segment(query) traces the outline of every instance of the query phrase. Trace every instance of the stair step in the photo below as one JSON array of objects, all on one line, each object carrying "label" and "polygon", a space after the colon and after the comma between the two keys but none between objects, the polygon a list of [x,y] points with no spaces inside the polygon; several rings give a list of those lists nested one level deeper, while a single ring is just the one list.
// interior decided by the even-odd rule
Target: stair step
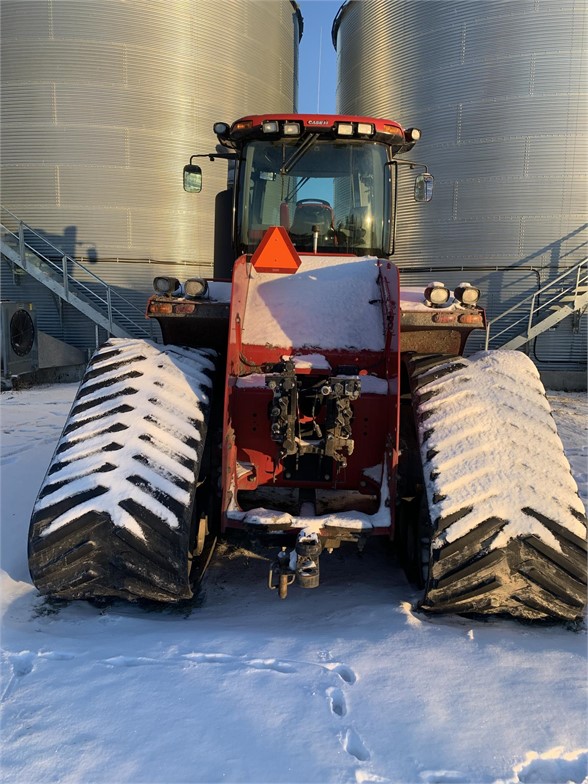
[{"label": "stair step", "polygon": [[575,298],[568,298],[560,300],[560,304],[554,304],[548,307],[548,311],[557,311],[561,309],[565,304],[569,307],[573,307]]},{"label": "stair step", "polygon": [[579,287],[577,292],[575,295],[573,292],[568,294],[562,295],[559,299],[559,301],[570,302],[577,298],[582,296],[588,293],[588,287]]}]

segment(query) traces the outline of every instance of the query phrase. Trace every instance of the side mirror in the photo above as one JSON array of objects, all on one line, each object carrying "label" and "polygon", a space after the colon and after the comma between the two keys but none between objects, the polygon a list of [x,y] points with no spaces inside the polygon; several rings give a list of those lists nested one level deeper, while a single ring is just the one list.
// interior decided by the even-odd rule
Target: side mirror
[{"label": "side mirror", "polygon": [[183,189],[189,193],[199,193],[202,189],[202,171],[200,166],[189,164],[183,167]]},{"label": "side mirror", "polygon": [[423,173],[415,176],[414,191],[414,200],[418,202],[427,202],[431,201],[433,193],[433,187],[434,179],[432,175],[428,173]]}]

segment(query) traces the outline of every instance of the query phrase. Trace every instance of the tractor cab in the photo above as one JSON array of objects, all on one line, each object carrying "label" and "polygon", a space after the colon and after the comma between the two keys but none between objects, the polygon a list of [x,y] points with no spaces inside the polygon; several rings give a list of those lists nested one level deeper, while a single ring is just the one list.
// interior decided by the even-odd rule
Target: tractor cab
[{"label": "tractor cab", "polygon": [[[227,217],[232,239],[231,270],[237,268],[240,259],[252,262],[266,237],[277,229],[288,242],[291,257],[313,255],[340,259],[347,264],[353,257],[389,260],[395,253],[399,187],[401,166],[413,176],[415,202],[428,202],[432,198],[433,178],[424,164],[401,157],[412,150],[422,134],[418,128],[403,129],[397,121],[357,115],[248,115],[230,124],[219,122],[212,127],[221,146],[213,153],[192,155],[182,174],[185,192],[200,193],[204,176],[198,158],[227,159],[232,183],[232,217]],[[182,283],[174,278],[157,277],[154,282],[155,296],[148,301],[146,317],[158,319],[165,342],[212,347],[224,353],[228,337],[230,286],[218,297],[211,283],[197,278]],[[470,330],[484,326],[483,313],[456,312],[464,305],[474,305],[480,292],[468,284],[468,303],[451,294],[442,283],[435,282],[431,301],[424,290],[406,291],[400,305],[404,330],[402,351],[422,351],[438,344],[438,328],[446,329],[446,350],[461,351]],[[436,310],[450,308],[441,317]],[[275,266],[274,270],[291,268]]]},{"label": "tractor cab", "polygon": [[[397,163],[395,156],[412,148],[421,134],[416,128],[404,131],[398,123],[369,117],[302,115],[274,115],[242,117],[231,125],[216,123],[215,128],[220,143],[230,151],[220,156],[233,158],[237,168],[234,192],[234,223],[233,230],[235,257],[254,252],[269,227],[278,226],[285,228],[297,252],[308,252],[345,255],[388,257],[393,253],[396,204]],[[194,155],[184,171],[184,188],[189,191],[200,190],[202,179],[202,169],[193,163]],[[418,200],[430,200],[433,179],[426,171],[417,178],[415,192]],[[425,168],[414,162],[409,166]]]}]

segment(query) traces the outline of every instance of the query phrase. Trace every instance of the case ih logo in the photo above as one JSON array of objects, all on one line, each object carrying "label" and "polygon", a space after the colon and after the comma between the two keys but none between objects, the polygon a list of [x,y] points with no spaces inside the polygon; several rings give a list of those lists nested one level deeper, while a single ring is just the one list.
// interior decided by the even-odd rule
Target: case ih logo
[{"label": "case ih logo", "polygon": [[323,126],[330,125],[329,121],[327,120],[308,120],[306,125],[314,125]]}]

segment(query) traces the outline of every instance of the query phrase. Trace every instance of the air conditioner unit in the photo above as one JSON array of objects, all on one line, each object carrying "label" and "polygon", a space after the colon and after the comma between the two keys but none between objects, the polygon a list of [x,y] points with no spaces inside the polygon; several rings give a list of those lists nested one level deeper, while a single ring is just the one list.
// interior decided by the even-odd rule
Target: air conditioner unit
[{"label": "air conditioner unit", "polygon": [[32,304],[25,304],[4,300],[0,302],[1,310],[0,331],[1,367],[1,375],[6,378],[35,370],[39,367],[38,352],[38,336],[35,317]]}]

